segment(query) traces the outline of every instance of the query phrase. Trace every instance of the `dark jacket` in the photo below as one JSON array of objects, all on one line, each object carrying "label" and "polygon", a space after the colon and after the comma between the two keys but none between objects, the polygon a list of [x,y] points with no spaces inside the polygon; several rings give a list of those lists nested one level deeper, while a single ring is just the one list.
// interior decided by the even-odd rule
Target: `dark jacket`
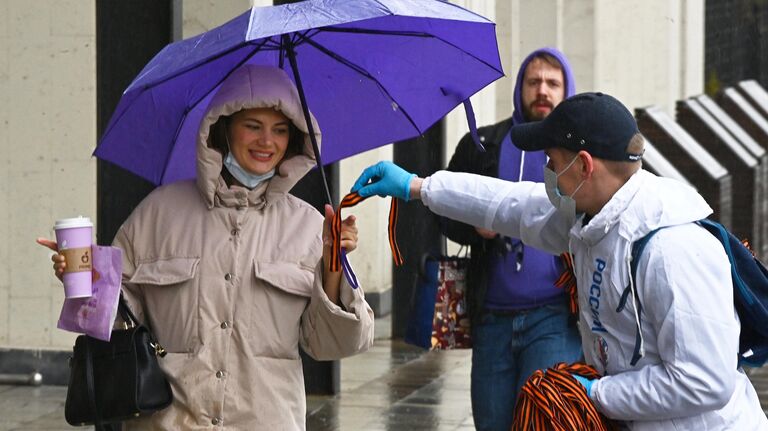
[{"label": "dark jacket", "polygon": [[[504,241],[500,236],[492,239],[485,239],[478,234],[474,227],[448,218],[439,217],[442,233],[451,240],[462,245],[467,245],[471,247],[471,255],[470,262],[467,272],[467,301],[468,311],[473,324],[483,310],[487,288],[488,276],[488,258],[492,253],[497,254],[505,253],[506,249]],[[512,126],[512,117],[494,125],[479,128],[478,133],[486,151],[485,153],[478,151],[470,135],[467,134],[460,140],[446,170],[471,173],[498,178],[499,152],[501,142]]]}]

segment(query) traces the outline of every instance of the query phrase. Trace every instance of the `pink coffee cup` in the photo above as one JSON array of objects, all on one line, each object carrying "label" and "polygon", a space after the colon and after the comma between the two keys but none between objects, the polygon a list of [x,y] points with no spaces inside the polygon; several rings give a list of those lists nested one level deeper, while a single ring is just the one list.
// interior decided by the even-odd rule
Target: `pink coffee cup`
[{"label": "pink coffee cup", "polygon": [[75,298],[90,297],[92,293],[92,249],[91,251],[93,225],[90,219],[86,217],[78,217],[57,220],[54,227],[56,235],[59,252],[65,256],[66,262],[66,268],[63,275],[63,281],[66,298]]}]

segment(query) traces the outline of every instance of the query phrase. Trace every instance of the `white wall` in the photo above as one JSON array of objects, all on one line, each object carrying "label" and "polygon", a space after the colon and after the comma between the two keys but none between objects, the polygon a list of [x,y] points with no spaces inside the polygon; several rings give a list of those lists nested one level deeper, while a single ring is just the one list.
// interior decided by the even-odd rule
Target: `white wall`
[{"label": "white wall", "polygon": [[53,276],[48,252],[34,243],[37,236],[53,237],[52,226],[56,218],[84,215],[96,218],[95,160],[90,157],[96,140],[95,51],[95,3],[75,0],[33,2],[17,0],[5,0],[0,3],[0,239],[0,346],[70,347],[73,336],[55,328],[63,298],[62,286]]},{"label": "white wall", "polygon": [[704,67],[705,39],[704,35],[705,27],[705,9],[704,0],[680,0],[680,45],[680,88],[678,94],[679,99],[703,93],[705,76]]},{"label": "white wall", "polygon": [[704,34],[704,0],[646,0],[642,2],[626,0],[580,0],[565,2],[565,14],[562,48],[570,58],[576,74],[577,91],[602,91],[615,96],[631,109],[652,104],[659,105],[669,113],[673,115],[676,100],[703,92]]},{"label": "white wall", "polygon": [[183,18],[182,29],[183,38],[188,38],[218,26],[243,13],[253,5],[258,6],[267,6],[272,4],[272,0],[228,0],[224,1],[220,0],[181,0],[182,4],[182,14]]}]

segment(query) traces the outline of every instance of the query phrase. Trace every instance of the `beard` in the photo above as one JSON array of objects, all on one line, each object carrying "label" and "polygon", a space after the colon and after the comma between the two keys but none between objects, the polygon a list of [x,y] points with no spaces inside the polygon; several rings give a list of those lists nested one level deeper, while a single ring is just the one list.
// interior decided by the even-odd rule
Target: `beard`
[{"label": "beard", "polygon": [[[547,100],[540,99],[532,102],[524,106],[524,111],[525,117],[527,121],[540,121],[544,119],[554,108],[553,104]],[[547,106],[549,110],[544,112],[533,108],[537,105]]]}]

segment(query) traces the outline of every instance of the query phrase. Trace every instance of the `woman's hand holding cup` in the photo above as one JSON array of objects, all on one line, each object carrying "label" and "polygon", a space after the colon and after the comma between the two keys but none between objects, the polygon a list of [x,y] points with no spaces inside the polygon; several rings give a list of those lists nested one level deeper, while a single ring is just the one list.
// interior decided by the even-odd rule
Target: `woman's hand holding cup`
[{"label": "woman's hand holding cup", "polygon": [[51,259],[53,263],[53,267],[55,275],[59,280],[63,282],[63,274],[66,267],[66,260],[63,254],[58,252],[58,244],[54,241],[43,238],[37,238],[36,242],[41,245],[50,249],[56,253],[51,256]]},{"label": "woman's hand holding cup", "polygon": [[89,218],[80,216],[75,218],[68,218],[57,220],[54,228],[56,233],[56,241],[45,238],[37,238],[37,243],[55,252],[51,257],[55,276],[64,284],[65,296],[69,298],[91,297],[93,282],[99,279],[99,275],[93,270],[92,259],[92,237],[93,225]]}]

